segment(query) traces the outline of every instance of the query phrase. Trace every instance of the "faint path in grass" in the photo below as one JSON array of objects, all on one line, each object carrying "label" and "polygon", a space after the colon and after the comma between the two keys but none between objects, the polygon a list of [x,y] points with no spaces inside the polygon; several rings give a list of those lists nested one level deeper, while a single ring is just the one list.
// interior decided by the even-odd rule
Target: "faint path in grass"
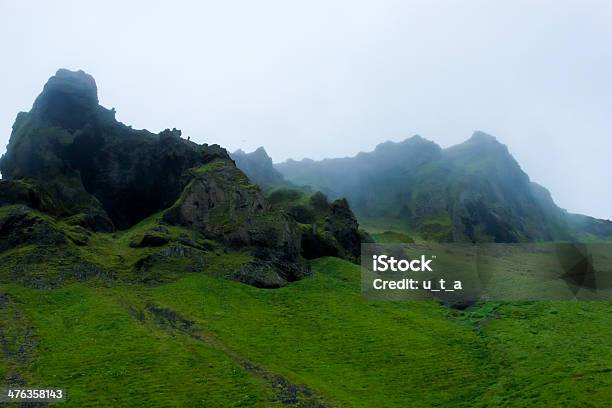
[{"label": "faint path in grass", "polygon": [[330,402],[327,398],[323,398],[314,391],[304,385],[294,383],[285,377],[264,368],[247,359],[228,347],[215,336],[199,327],[194,321],[190,320],[169,308],[159,306],[147,300],[141,308],[131,304],[127,306],[129,313],[140,322],[144,324],[152,324],[166,331],[185,335],[195,340],[203,342],[228,356],[231,360],[271,388],[274,398],[274,402],[279,402],[287,406],[305,408],[321,408],[339,406],[339,404]]},{"label": "faint path in grass", "polygon": [[313,276],[277,290],[263,290],[227,281],[194,274],[174,283],[146,290],[147,294],[159,305],[170,308],[202,325],[222,342],[248,359],[332,398],[336,402],[355,407],[454,406],[470,406],[494,380],[487,363],[485,343],[470,327],[449,321],[446,309],[435,302],[367,302],[360,295],[359,266],[333,258],[323,258],[312,263]]}]

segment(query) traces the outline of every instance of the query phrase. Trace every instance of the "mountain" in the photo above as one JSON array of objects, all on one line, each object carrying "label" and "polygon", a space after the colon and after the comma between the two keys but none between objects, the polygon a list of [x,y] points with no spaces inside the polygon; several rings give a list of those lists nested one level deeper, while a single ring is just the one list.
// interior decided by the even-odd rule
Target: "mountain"
[{"label": "mountain", "polygon": [[277,170],[289,181],[298,185],[308,184],[332,197],[346,197],[357,214],[364,219],[384,219],[407,225],[407,229],[423,238],[441,241],[514,242],[612,238],[612,222],[567,213],[555,204],[548,190],[532,182],[504,145],[492,136],[481,132],[476,132],[464,143],[445,149],[417,135],[398,143],[388,142],[378,145],[373,152],[361,153],[354,157],[337,159],[289,161],[276,165]]},{"label": "mountain", "polygon": [[[35,286],[54,286],[66,280],[96,277],[153,282],[168,280],[168,264],[178,273],[214,268],[224,256],[236,263],[222,272],[230,278],[261,287],[278,287],[309,274],[305,258],[311,256],[313,241],[321,240],[319,246],[334,247],[334,254],[354,261],[359,254],[358,225],[346,201],[327,203],[314,218],[296,220],[296,207],[292,205],[290,196],[280,205],[273,205],[257,185],[238,169],[225,149],[215,144],[197,144],[182,138],[181,130],[173,129],[154,134],[146,130],[136,130],[115,120],[115,112],[99,105],[95,80],[85,72],[60,69],[46,84],[29,112],[18,113],[6,152],[0,160],[0,261],[0,281],[19,281]],[[299,209],[309,212],[309,205],[301,203]]]},{"label": "mountain", "polygon": [[275,186],[288,185],[282,176],[274,167],[272,160],[263,147],[261,147],[250,153],[246,153],[240,149],[231,154],[231,158],[235,161],[237,167],[243,171],[249,178],[252,181],[265,189]]}]

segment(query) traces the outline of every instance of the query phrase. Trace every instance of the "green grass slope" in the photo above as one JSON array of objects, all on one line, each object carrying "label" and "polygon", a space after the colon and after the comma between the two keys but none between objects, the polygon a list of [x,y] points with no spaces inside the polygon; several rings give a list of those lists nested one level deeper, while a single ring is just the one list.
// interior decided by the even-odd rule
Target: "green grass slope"
[{"label": "green grass slope", "polygon": [[24,378],[29,386],[66,388],[68,396],[67,406],[77,407],[96,406],[166,406],[256,406],[266,399],[269,392],[254,378],[225,355],[205,343],[183,336],[178,336],[152,325],[144,324],[131,314],[128,304],[131,292],[125,288],[105,289],[77,285],[67,288],[41,292],[14,287],[9,290],[10,296],[28,317],[36,338],[36,348],[23,366],[18,363],[16,369]]},{"label": "green grass slope", "polygon": [[312,262],[314,276],[276,290],[259,289],[203,273],[190,273],[173,282],[154,287],[136,284],[101,285],[95,282],[71,284],[59,289],[37,290],[11,284],[0,287],[0,338],[3,346],[0,361],[0,376],[20,379],[30,386],[66,387],[69,407],[96,406],[339,406],[362,407],[453,406],[606,406],[612,396],[612,302],[536,302],[516,304],[489,303],[465,312],[452,311],[434,302],[389,303],[364,301],[359,292],[359,266],[334,258],[323,258]]},{"label": "green grass slope", "polygon": [[[334,258],[324,258],[313,264],[318,275],[276,291],[263,291],[201,276],[193,276],[171,285],[154,289],[154,297],[159,303],[170,307],[207,325],[217,338],[224,339],[229,346],[254,360],[299,382],[310,385],[333,399],[351,406],[400,406],[407,401],[421,400],[422,404],[441,402],[456,404],[470,396],[475,396],[480,381],[478,351],[462,345],[478,342],[477,334],[465,326],[447,323],[446,310],[433,303],[421,303],[409,305],[365,303],[359,292],[359,270],[356,266]],[[436,353],[444,359],[432,358]]]}]

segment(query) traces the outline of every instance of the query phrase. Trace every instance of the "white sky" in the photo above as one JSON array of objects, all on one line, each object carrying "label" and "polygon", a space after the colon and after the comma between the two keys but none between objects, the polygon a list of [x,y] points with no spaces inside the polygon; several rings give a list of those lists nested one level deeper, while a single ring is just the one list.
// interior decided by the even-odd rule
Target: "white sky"
[{"label": "white sky", "polygon": [[176,127],[196,142],[218,143],[232,151],[240,147],[248,152],[263,144],[275,161],[354,155],[386,140],[398,141],[417,133],[445,147],[466,140],[476,128],[494,135],[508,147],[531,178],[549,188],[558,204],[568,210],[612,219],[612,157],[612,1],[500,1],[252,1],[168,2],[140,1],[0,1],[0,128],[0,152],[4,151],[16,113],[29,108],[45,82],[60,67],[86,70],[96,78],[102,105],[116,108],[120,121],[153,131]]}]

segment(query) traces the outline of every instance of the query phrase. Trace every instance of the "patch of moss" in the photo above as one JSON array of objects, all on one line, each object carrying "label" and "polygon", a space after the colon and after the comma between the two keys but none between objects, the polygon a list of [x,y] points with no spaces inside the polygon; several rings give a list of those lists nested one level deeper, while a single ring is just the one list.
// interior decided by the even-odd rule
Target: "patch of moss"
[{"label": "patch of moss", "polygon": [[208,163],[201,166],[190,169],[188,172],[194,176],[199,176],[204,175],[208,173],[222,168],[226,166],[228,161],[224,159],[215,159]]}]

